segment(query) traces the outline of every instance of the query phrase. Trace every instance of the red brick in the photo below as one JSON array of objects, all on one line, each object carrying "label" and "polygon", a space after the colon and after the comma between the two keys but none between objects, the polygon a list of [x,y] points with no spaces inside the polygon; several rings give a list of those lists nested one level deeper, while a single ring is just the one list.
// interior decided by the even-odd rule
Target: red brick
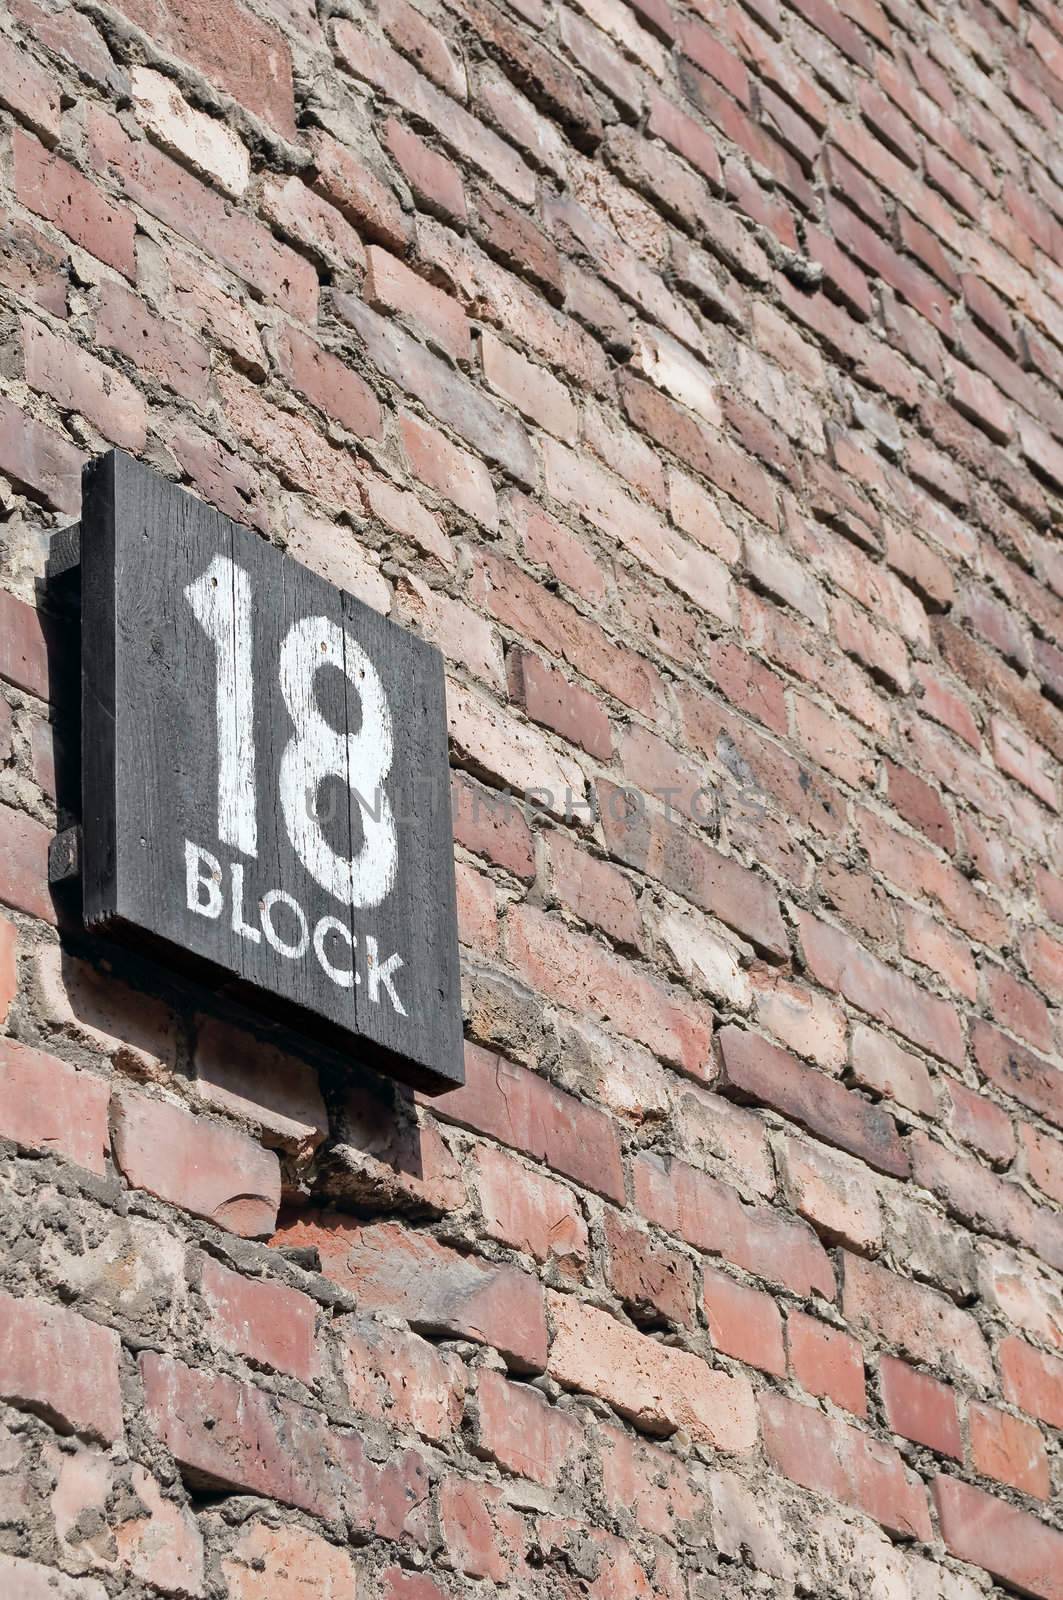
[{"label": "red brick", "polygon": [[534,85],[536,102],[545,107],[551,116],[557,119],[580,149],[593,149],[601,137],[602,123],[592,99],[570,68],[533,38],[528,38],[489,0],[459,0],[457,9],[477,35],[489,42],[518,86]]},{"label": "red brick", "polygon": [[463,1367],[456,1355],[437,1349],[416,1334],[355,1317],[343,1317],[336,1324],[343,1373],[350,1403],[358,1413],[422,1435],[432,1441],[445,1441],[451,1437],[461,1420],[465,1388]]},{"label": "red brick", "polygon": [[532,835],[522,811],[511,803],[508,797],[476,783],[465,774],[458,772],[452,774],[451,796],[455,839],[467,849],[502,867],[525,881],[530,881],[535,875]]},{"label": "red brick", "polygon": [[42,324],[24,318],[21,325],[25,376],[30,387],[54,400],[61,411],[79,413],[90,421],[107,439],[134,451],[142,450],[146,441],[147,407],[141,395],[121,372],[105,365],[67,338],[54,334]]},{"label": "red brick", "polygon": [[666,1436],[683,1426],[696,1441],[707,1442],[719,1450],[745,1452],[756,1443],[755,1409],[749,1381],[714,1370],[693,1354],[654,1341],[595,1307],[582,1304],[573,1297],[552,1293],[549,1298],[554,1333],[548,1372],[565,1388],[582,1390],[606,1401],[643,1431]]},{"label": "red brick", "polygon": [[360,237],[342,213],[297,176],[271,177],[263,183],[258,204],[262,214],[299,254],[320,261],[335,283],[342,285],[361,283],[366,263],[366,253]]},{"label": "red brick", "polygon": [[573,684],[535,654],[514,648],[508,655],[507,672],[511,698],[535,720],[606,763],[612,758],[613,735],[608,715],[594,696],[577,684]]},{"label": "red brick", "polygon": [[939,1476],[932,1485],[943,1538],[951,1555],[982,1568],[1009,1586],[1042,1600],[1059,1600],[1063,1593],[1063,1535],[1035,1517],[953,1477]]},{"label": "red brick", "polygon": [[974,1318],[941,1292],[929,1286],[902,1277],[884,1267],[847,1253],[843,1255],[843,1311],[853,1331],[868,1330],[881,1342],[903,1352],[918,1362],[958,1376],[961,1382],[994,1388],[993,1370],[985,1340]]},{"label": "red brick", "polygon": [[105,1153],[109,1145],[107,1119],[110,1090],[106,1079],[84,1070],[80,1070],[47,1053],[9,1039],[0,1039],[0,1078],[5,1086],[0,1114],[0,1136],[43,1154],[57,1154],[101,1176],[105,1171]]},{"label": "red brick", "polygon": [[968,1413],[968,1428],[971,1466],[978,1473],[1014,1487],[1022,1493],[1047,1500],[1051,1489],[1050,1469],[1040,1429],[995,1407],[972,1401]]},{"label": "red brick", "polygon": [[584,1447],[585,1439],[578,1412],[570,1412],[550,1403],[539,1391],[529,1385],[512,1383],[502,1374],[484,1369],[478,1376],[473,1411],[473,1435],[477,1453],[498,1463],[503,1469],[549,1487],[567,1479]]},{"label": "red brick", "polygon": [[1018,1034],[1036,1049],[1048,1054],[1053,1048],[1053,1034],[1050,1015],[1043,999],[1030,987],[1022,983],[1009,972],[996,966],[991,966],[984,970],[985,989],[990,1009],[995,1019],[1014,1033]]},{"label": "red brick", "polygon": [[305,1159],[327,1138],[329,1123],[314,1067],[248,1031],[213,1018],[198,1017],[193,1052],[196,1093],[213,1107],[259,1125],[265,1141]]},{"label": "red brick", "polygon": [[613,1211],[606,1211],[604,1218],[604,1233],[609,1255],[608,1281],[633,1319],[641,1324],[651,1324],[661,1320],[676,1326],[693,1327],[696,1323],[693,1263],[689,1257],[657,1240],[648,1232]]},{"label": "red brick", "polygon": [[289,140],[295,136],[291,57],[284,36],[233,0],[208,5],[202,0],[122,0],[120,9],[160,47],[169,54],[188,61],[211,81]]},{"label": "red brick", "polygon": [[793,1376],[809,1394],[827,1398],[860,1418],[867,1417],[867,1408],[863,1356],[859,1342],[842,1329],[825,1323],[794,1309],[787,1317],[787,1340]]},{"label": "red brick", "polygon": [[825,1075],[802,1064],[796,1057],[756,1035],[730,1024],[718,1034],[723,1064],[721,1084],[738,1095],[765,1104],[814,1133],[860,1157],[879,1170],[903,1177],[908,1173],[908,1160],[891,1116]]},{"label": "red brick", "polygon": [[678,990],[669,988],[589,937],[574,932],[558,919],[528,905],[511,909],[507,926],[507,941],[510,959],[523,976],[540,992],[580,1012],[590,1008],[595,1015],[607,1015],[613,1029],[642,1044],[692,1077],[707,1075],[711,1036],[711,1018],[707,1009]]},{"label": "red brick", "polygon": [[781,1316],[773,1299],[767,1294],[744,1285],[723,1273],[705,1267],[702,1278],[702,1303],[713,1345],[719,1351],[758,1369],[780,1376],[785,1376],[786,1365]]},{"label": "red brick", "polygon": [[123,1090],[117,1097],[113,1109],[115,1161],[128,1182],[232,1232],[249,1237],[267,1235],[274,1227],[280,1199],[280,1172],[278,1158],[232,1126],[193,1114],[167,1101]]},{"label": "red brick", "polygon": [[980,1071],[1001,1090],[1052,1121],[1063,1128],[1063,1075],[1048,1062],[1041,1059],[990,1024],[976,1021],[972,1031],[975,1055]]},{"label": "red brick", "polygon": [[629,1513],[640,1528],[665,1538],[674,1538],[677,1524],[695,1516],[698,1500],[682,1461],[664,1448],[634,1437],[630,1433],[606,1424],[599,1429],[602,1481],[606,1502],[615,1511]]},{"label": "red brick", "polygon": [[159,380],[184,398],[201,405],[206,401],[210,378],[210,355],[207,346],[190,336],[174,323],[152,315],[138,297],[113,280],[101,282],[95,332],[96,340],[128,358],[144,373]]},{"label": "red brick", "polygon": [[550,1166],[577,1182],[622,1203],[625,1191],[619,1144],[615,1126],[603,1112],[553,1087],[538,1074],[470,1043],[466,1048],[466,1080],[464,1086],[432,1099],[433,1114],[472,1128]]},{"label": "red brick", "polygon": [[540,1261],[553,1263],[564,1276],[581,1279],[589,1254],[588,1230],[578,1203],[568,1188],[521,1164],[503,1152],[486,1145],[475,1150],[473,1180],[482,1213],[484,1229],[489,1236],[528,1253]]},{"label": "red brick", "polygon": [[339,1509],[341,1484],[336,1468],[336,1447],[321,1413],[224,1375],[198,1371],[169,1356],[146,1352],[139,1357],[146,1418],[185,1473],[195,1481],[216,1489],[260,1494],[323,1517],[335,1516]]},{"label": "red brick", "polygon": [[948,1106],[947,1121],[951,1131],[962,1141],[972,1146],[996,1165],[1007,1166],[1013,1158],[1017,1147],[1014,1129],[1008,1115],[991,1100],[952,1080],[945,1080],[945,1087]]},{"label": "red brick", "polygon": [[882,1230],[877,1187],[874,1179],[863,1164],[815,1143],[787,1137],[776,1148],[784,1190],[797,1211],[829,1242],[842,1242],[861,1253],[876,1254],[881,1244]]},{"label": "red brick", "polygon": [[238,1541],[222,1563],[228,1600],[281,1600],[294,1581],[305,1591],[300,1600],[332,1600],[338,1596],[354,1593],[358,1574],[347,1551],[295,1523],[272,1528],[262,1521],[243,1524]]},{"label": "red brick", "polygon": [[25,50],[16,49],[6,38],[0,41],[0,103],[50,144],[58,142],[60,127],[60,101],[58,87],[54,79],[39,68]]},{"label": "red brick", "polygon": [[802,913],[797,916],[806,963],[817,980],[910,1039],[956,1066],[963,1061],[964,1049],[962,1025],[954,1007],[917,987],[909,978],[891,968],[839,930]]},{"label": "red brick", "polygon": [[[406,1570],[396,1566],[383,1570],[380,1575],[380,1600],[447,1600],[446,1592],[430,1577],[425,1574]],[[263,1600],[276,1600],[274,1595],[263,1596]]]},{"label": "red brick", "polygon": [[8,918],[0,915],[0,1028],[4,1025],[18,988],[17,959],[18,931]]},{"label": "red brick", "polygon": [[505,1504],[501,1486],[449,1475],[445,1478],[439,1489],[439,1523],[444,1544],[458,1572],[470,1577],[487,1579],[496,1585],[505,1583],[523,1562],[524,1546],[523,1527],[519,1514]]},{"label": "red brick", "polygon": [[412,235],[412,225],[403,212],[396,197],[383,181],[360,161],[353,153],[322,130],[315,130],[310,138],[315,174],[313,185],[316,192],[345,215],[366,238],[373,240],[400,254],[405,253]]},{"label": "red brick", "polygon": [[801,1486],[856,1508],[903,1536],[929,1540],[931,1532],[926,1490],[921,1480],[906,1469],[902,1457],[891,1447],[852,1426],[774,1392],[764,1390],[759,1399],[766,1455],[771,1464]]},{"label": "red brick", "polygon": [[701,909],[712,914],[776,959],[785,959],[790,949],[777,897],[769,881],[650,808],[640,795],[599,781],[598,792],[602,825],[610,852],[631,867],[684,896]]},{"label": "red brick", "polygon": [[1030,1178],[1046,1195],[1063,1205],[1063,1147],[1058,1139],[1026,1124],[1020,1124],[1019,1130],[1020,1140],[1025,1153],[1026,1166]]},{"label": "red brick", "polygon": [[294,327],[285,329],[278,342],[278,359],[281,372],[303,394],[328,416],[333,418],[358,436],[379,439],[382,434],[381,408],[373,392],[360,376],[341,360]]},{"label": "red brick", "polygon": [[1021,1409],[1057,1428],[1063,1427],[1063,1360],[1051,1353],[1039,1351],[1017,1335],[1011,1334],[1001,1342],[997,1352],[1003,1391],[1006,1398]]},{"label": "red brick", "polygon": [[880,1363],[880,1383],[887,1420],[893,1432],[942,1454],[961,1460],[963,1452],[956,1396],[952,1388],[892,1357],[882,1356]]},{"label": "red brick", "polygon": [[298,486],[314,494],[321,502],[357,515],[363,508],[362,478],[354,453],[336,445],[299,413],[281,410],[264,399],[259,389],[230,372],[219,374],[218,385],[227,417],[234,427],[266,460],[285,483]]},{"label": "red brick", "polygon": [[131,279],[135,278],[134,219],[131,211],[108,200],[97,187],[58,156],[49,154],[36,140],[17,129],[13,132],[14,184],[19,200],[29,209],[53,224],[76,244]]},{"label": "red brick", "polygon": [[467,219],[467,208],[460,170],[395,119],[389,116],[384,128],[384,138],[388,148],[420,203],[427,209],[459,222]]},{"label": "red brick", "polygon": [[245,279],[259,293],[300,319],[311,321],[316,313],[318,282],[313,265],[274,239],[271,233],[145,141],[131,141],[117,120],[98,107],[91,107],[87,130],[89,158],[95,170],[111,177],[128,198],[158,220],[190,240]]},{"label": "red brick", "polygon": [[487,329],[481,333],[480,348],[485,379],[493,390],[511,403],[525,416],[559,438],[571,443],[577,438],[578,411],[566,388],[547,370],[532,363],[511,346],[496,339]]},{"label": "red brick", "polygon": [[422,13],[404,0],[382,0],[379,12],[381,22],[396,47],[414,61],[420,69],[457,100],[464,101],[467,97],[467,82],[465,69],[460,55],[450,47],[438,27],[433,26]]},{"label": "red brick", "polygon": [[310,1383],[317,1377],[318,1364],[315,1340],[316,1305],[308,1296],[274,1280],[248,1278],[208,1256],[201,1257],[200,1293],[209,1313],[206,1329],[209,1338],[226,1350]]},{"label": "red brick", "polygon": [[69,1308],[31,1297],[15,1298],[0,1290],[0,1396],[14,1406],[35,1412],[63,1433],[80,1433],[111,1443],[123,1437],[122,1404],[119,1382],[120,1339],[114,1330],[88,1320]]},{"label": "red brick", "polygon": [[49,830],[26,814],[0,805],[0,903],[53,924],[56,918],[48,885],[48,850],[51,838]]},{"label": "red brick", "polygon": [[635,1202],[643,1216],[707,1254],[719,1255],[746,1271],[803,1297],[815,1292],[832,1301],[836,1292],[832,1263],[806,1224],[768,1206],[745,1204],[736,1189],[677,1160],[666,1161],[652,1152],[637,1156],[633,1168]]},{"label": "red brick", "polygon": [[402,444],[414,476],[490,528],[497,526],[497,504],[489,473],[479,459],[453,444],[441,433],[408,413],[399,412],[399,424]]},{"label": "red brick", "polygon": [[969,1224],[1029,1248],[1058,1270],[1063,1270],[1063,1220],[1047,1208],[1038,1208],[1017,1183],[991,1172],[976,1159],[957,1155],[919,1131],[909,1138],[914,1179],[940,1197],[951,1212]]},{"label": "red brick", "polygon": [[451,296],[419,276],[400,260],[376,246],[370,246],[367,254],[368,269],[364,292],[366,301],[380,312],[396,314],[410,323],[427,342],[459,361],[468,361],[471,355],[471,342],[467,318],[459,304]]},{"label": "red brick", "polygon": [[358,1295],[361,1306],[395,1312],[424,1334],[464,1338],[495,1346],[517,1370],[541,1371],[545,1364],[546,1332],[540,1285],[532,1277],[506,1265],[493,1265],[445,1247],[425,1232],[410,1232],[394,1224],[361,1225],[339,1213],[311,1213],[282,1224],[274,1245],[318,1248],[326,1275]]}]

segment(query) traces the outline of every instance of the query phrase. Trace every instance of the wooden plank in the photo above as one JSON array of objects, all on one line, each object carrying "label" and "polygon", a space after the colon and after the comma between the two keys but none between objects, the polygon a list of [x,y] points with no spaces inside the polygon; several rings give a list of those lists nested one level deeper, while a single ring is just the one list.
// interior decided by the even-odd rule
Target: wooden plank
[{"label": "wooden plank", "polygon": [[462,1082],[461,1012],[442,662],[438,652],[118,451],[95,466],[87,484],[83,547],[84,796],[85,921],[198,961],[205,974],[309,1031],[324,1031],[395,1075],[429,1088]]}]

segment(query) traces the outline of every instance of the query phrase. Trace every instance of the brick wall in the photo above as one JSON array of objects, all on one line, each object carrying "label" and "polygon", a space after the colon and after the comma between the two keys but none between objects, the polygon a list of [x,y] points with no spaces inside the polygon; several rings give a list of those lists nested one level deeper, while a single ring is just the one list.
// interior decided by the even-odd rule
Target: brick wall
[{"label": "brick wall", "polygon": [[[999,1587],[1060,1600],[1063,1383],[1062,1079],[1063,445],[1063,12],[1050,0],[509,0],[170,0],[7,0],[0,13],[0,494],[0,1592],[24,1600],[472,1600],[723,1600],[756,1595],[971,1600]],[[468,1085],[424,1101],[247,1023],[155,970],[57,929],[45,854],[72,777],[71,622],[40,607],[47,537],[77,514],[81,462],[118,443],[441,646],[448,660]],[[501,789],[538,802],[491,808]]]}]

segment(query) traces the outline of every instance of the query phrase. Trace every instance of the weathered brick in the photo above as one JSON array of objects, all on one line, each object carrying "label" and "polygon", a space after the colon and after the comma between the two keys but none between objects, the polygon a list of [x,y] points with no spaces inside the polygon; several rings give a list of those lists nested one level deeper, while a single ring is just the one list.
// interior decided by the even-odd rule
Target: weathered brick
[{"label": "weathered brick", "polygon": [[997,1352],[1003,1391],[1007,1399],[1024,1411],[1056,1427],[1063,1425],[1063,1360],[1051,1353],[1039,1351],[1017,1335],[1011,1334],[1002,1341]]},{"label": "weathered brick", "polygon": [[817,980],[910,1039],[956,1066],[962,1062],[964,1053],[963,1029],[955,1007],[920,989],[904,975],[888,967],[844,933],[804,913],[797,914],[806,963]]},{"label": "weathered brick", "polygon": [[598,792],[602,825],[610,851],[631,867],[675,890],[700,908],[711,913],[776,959],[784,959],[790,950],[777,898],[768,881],[731,857],[727,857],[662,814],[651,810],[639,794],[599,781]]},{"label": "weathered brick", "polygon": [[983,1075],[1005,1092],[1063,1128],[1063,1078],[1057,1069],[988,1023],[976,1022],[971,1030],[976,1060]]},{"label": "weathered brick", "polygon": [[221,1564],[230,1600],[279,1600],[294,1581],[305,1589],[305,1600],[331,1600],[346,1593],[354,1593],[357,1580],[355,1564],[348,1552],[296,1523],[273,1528],[262,1521],[244,1525],[237,1543]]},{"label": "weathered brick", "polygon": [[325,413],[361,437],[380,438],[382,431],[381,409],[375,395],[363,379],[344,362],[296,328],[292,327],[285,330],[278,342],[278,359],[281,371],[290,382]]},{"label": "weathered brick", "polygon": [[315,1341],[316,1306],[308,1296],[279,1282],[246,1277],[208,1256],[202,1257],[199,1290],[209,1314],[207,1326],[208,1337],[227,1350],[310,1383],[318,1373],[318,1362]]},{"label": "weathered brick", "polygon": [[859,1342],[843,1329],[825,1323],[794,1309],[787,1317],[787,1342],[793,1376],[809,1394],[827,1398],[862,1419],[867,1413],[867,1407],[863,1357]]},{"label": "weathered brick", "polygon": [[25,1148],[45,1154],[56,1154],[102,1176],[108,1144],[107,1118],[110,1090],[106,1078],[81,1070],[45,1052],[6,1038],[0,1040],[0,1080],[4,1084],[0,1111],[0,1135]]},{"label": "weathered brick", "polygon": [[488,1145],[476,1148],[473,1180],[487,1234],[544,1262],[554,1263],[563,1275],[579,1279],[589,1256],[588,1230],[577,1200],[567,1188]]},{"label": "weathered brick", "polygon": [[[96,171],[111,178],[128,199],[232,269],[262,295],[303,320],[312,321],[317,307],[317,276],[311,264],[274,239],[271,233],[247,214],[232,209],[229,203],[148,142],[131,140],[117,120],[95,105],[90,111],[87,131],[89,160]],[[125,264],[111,262],[132,277],[132,235]],[[118,214],[132,223],[132,214],[124,210]]]},{"label": "weathered brick", "polygon": [[76,515],[81,505],[81,470],[86,457],[62,436],[26,414],[6,398],[0,398],[0,469],[22,490],[45,505]]},{"label": "weathered brick", "polygon": [[136,67],[131,75],[134,108],[138,120],[160,145],[185,161],[203,176],[231,195],[239,197],[246,189],[250,179],[250,159],[248,151],[238,136],[221,122],[193,108],[181,94],[172,80],[148,68]]},{"label": "weathered brick", "polygon": [[323,1517],[336,1516],[343,1487],[335,1450],[323,1414],[222,1374],[199,1371],[170,1356],[145,1351],[139,1359],[146,1417],[182,1470],[196,1481],[212,1487],[263,1495]]},{"label": "weathered brick", "polygon": [[586,1000],[593,992],[595,1014],[607,1012],[612,1028],[642,1044],[693,1077],[706,1076],[711,1038],[711,1018],[708,1010],[678,990],[669,988],[594,940],[570,930],[563,922],[531,906],[515,908],[508,919],[507,938],[510,959],[536,989],[561,1003],[582,1011]]},{"label": "weathered brick", "polygon": [[25,377],[31,388],[50,397],[62,411],[81,413],[110,441],[136,451],[144,448],[147,430],[147,407],[142,397],[122,373],[104,364],[67,338],[54,334],[44,325],[25,317],[21,325]]},{"label": "weathered brick", "polygon": [[426,1334],[465,1338],[495,1346],[517,1370],[541,1371],[546,1363],[546,1332],[541,1289],[536,1279],[505,1265],[496,1266],[445,1247],[425,1232],[411,1232],[391,1223],[361,1226],[339,1213],[324,1213],[283,1224],[274,1244],[318,1248],[326,1275],[357,1294],[362,1305],[404,1315],[414,1329]]},{"label": "weathered brick", "polygon": [[642,1154],[633,1163],[634,1200],[644,1216],[708,1254],[719,1255],[747,1271],[804,1297],[814,1291],[831,1301],[835,1293],[834,1273],[830,1260],[807,1225],[766,1205],[746,1205],[732,1187],[679,1161],[668,1161],[655,1154]]},{"label": "weathered brick", "polygon": [[485,1369],[478,1375],[474,1405],[474,1435],[477,1451],[503,1468],[550,1488],[571,1472],[586,1440],[577,1415],[552,1404],[531,1385],[513,1383],[501,1374]]},{"label": "weathered brick", "polygon": [[351,1404],[358,1413],[419,1433],[429,1440],[442,1441],[450,1437],[461,1419],[465,1385],[461,1365],[456,1357],[412,1333],[361,1318],[345,1317],[336,1324],[343,1374]]},{"label": "weathered brick", "polygon": [[926,1446],[937,1453],[961,1460],[963,1452],[956,1394],[950,1387],[892,1357],[882,1356],[879,1369],[880,1385],[887,1419],[892,1430],[905,1438]]},{"label": "weathered brick", "polygon": [[539,1075],[474,1045],[466,1046],[466,1080],[464,1086],[432,1099],[433,1113],[472,1128],[550,1166],[583,1185],[618,1201],[624,1199],[624,1183],[617,1132],[605,1113],[553,1087]]},{"label": "weathered brick", "polygon": [[792,1055],[756,1035],[731,1025],[718,1034],[723,1065],[721,1084],[739,1096],[766,1104],[804,1127],[868,1162],[877,1169],[902,1177],[907,1175],[909,1163],[892,1118],[831,1078],[805,1066]]},{"label": "weathered brick", "polygon": [[694,1437],[724,1451],[749,1451],[756,1441],[756,1416],[749,1381],[719,1372],[688,1352],[658,1343],[594,1307],[582,1304],[573,1297],[550,1294],[549,1302],[554,1328],[548,1371],[563,1387],[582,1390],[603,1399],[647,1433],[667,1435],[682,1426]]},{"label": "weathered brick", "polygon": [[176,323],[151,315],[140,298],[111,279],[100,284],[100,299],[96,319],[96,339],[129,359],[144,373],[159,380],[184,398],[201,405],[205,402],[210,381],[210,354],[206,345],[185,333]]},{"label": "weathered brick", "polygon": [[780,1376],[785,1374],[786,1364],[781,1315],[770,1295],[740,1283],[723,1273],[707,1268],[702,1273],[702,1303],[714,1348],[757,1369]]},{"label": "weathered brick", "polygon": [[467,216],[467,208],[460,170],[394,118],[389,116],[384,128],[384,140],[419,202],[427,209],[439,213],[443,218],[463,222]]},{"label": "weathered brick", "polygon": [[177,0],[162,6],[158,0],[121,0],[121,11],[169,54],[190,62],[211,81],[288,139],[295,135],[291,56],[284,36],[234,0],[205,8],[201,0]]},{"label": "weathered brick", "polygon": [[678,1326],[693,1327],[696,1321],[693,1264],[689,1257],[655,1239],[651,1234],[613,1211],[606,1211],[604,1219],[604,1232],[609,1254],[608,1276],[610,1284],[635,1322],[652,1323],[661,1319]]},{"label": "weathered brick", "polygon": [[856,1330],[866,1328],[880,1340],[922,1363],[959,1376],[960,1381],[994,1387],[994,1377],[986,1343],[975,1319],[940,1291],[900,1276],[884,1267],[846,1253],[843,1257],[843,1310],[848,1321]]},{"label": "weathered brick", "polygon": [[114,204],[92,183],[61,158],[46,151],[36,140],[16,129],[13,134],[14,184],[18,198],[29,209],[53,224],[76,244],[131,279],[135,278],[134,217],[128,208]]},{"label": "weathered brick", "polygon": [[1044,1600],[1058,1600],[1063,1591],[1063,1535],[1031,1515],[953,1477],[940,1476],[934,1480],[933,1491],[945,1544],[953,1556],[982,1568],[1011,1587]]},{"label": "weathered brick", "polygon": [[881,1243],[882,1229],[876,1184],[862,1162],[853,1161],[818,1144],[786,1137],[778,1145],[783,1186],[796,1210],[828,1241],[838,1241],[861,1253],[874,1255]]},{"label": "weathered brick", "polygon": [[971,1465],[979,1473],[1040,1499],[1048,1499],[1051,1483],[1049,1464],[1040,1430],[1034,1425],[997,1408],[973,1401],[968,1410],[968,1429]]},{"label": "weathered brick", "polygon": [[117,1095],[112,1109],[114,1152],[117,1165],[129,1183],[244,1237],[264,1235],[272,1231],[280,1201],[280,1172],[277,1157],[228,1124],[197,1116],[173,1103],[124,1090]]},{"label": "weathered brick", "polygon": [[122,1438],[123,1429],[119,1371],[120,1346],[117,1332],[87,1319],[71,1309],[29,1296],[16,1298],[0,1290],[0,1394],[7,1402],[42,1416],[63,1433],[81,1433],[110,1443]]},{"label": "weathered brick", "polygon": [[845,1423],[824,1415],[819,1409],[801,1404],[778,1393],[764,1391],[759,1398],[766,1453],[770,1462],[796,1483],[857,1508],[902,1536],[926,1539],[931,1536],[928,1502],[923,1481],[905,1467],[902,1457],[891,1447]]}]

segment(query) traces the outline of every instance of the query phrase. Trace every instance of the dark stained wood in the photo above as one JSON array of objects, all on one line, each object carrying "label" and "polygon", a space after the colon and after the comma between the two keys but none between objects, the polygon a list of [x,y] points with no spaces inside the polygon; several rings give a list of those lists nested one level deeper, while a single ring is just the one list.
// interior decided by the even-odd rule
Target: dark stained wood
[{"label": "dark stained wood", "polygon": [[[82,872],[85,922],[114,936],[194,961],[199,975],[372,1064],[422,1088],[445,1089],[463,1081],[462,1037],[443,668],[440,653],[122,453],[114,451],[87,469],[82,527],[83,803]],[[370,723],[365,747],[386,748],[380,728],[389,721],[392,759],[380,786],[395,817],[395,880],[377,903],[363,905],[343,890],[346,860],[360,858],[365,837],[361,804],[352,792],[348,733],[357,741],[366,714],[360,680],[366,661],[384,689],[384,718]],[[250,729],[254,748],[253,804],[219,815],[219,715],[231,747]],[[237,675],[218,706],[218,654],[234,639],[238,587],[250,589],[250,683]],[[313,782],[289,786],[318,816],[307,837],[281,803],[281,770],[300,775],[303,749]],[[186,592],[191,585],[214,621],[198,616]],[[197,866],[189,904],[186,844]],[[317,826],[334,855],[313,850]],[[288,662],[287,696],[281,681],[281,658]],[[333,772],[316,783],[321,758]],[[380,796],[362,797],[379,812]]]}]

